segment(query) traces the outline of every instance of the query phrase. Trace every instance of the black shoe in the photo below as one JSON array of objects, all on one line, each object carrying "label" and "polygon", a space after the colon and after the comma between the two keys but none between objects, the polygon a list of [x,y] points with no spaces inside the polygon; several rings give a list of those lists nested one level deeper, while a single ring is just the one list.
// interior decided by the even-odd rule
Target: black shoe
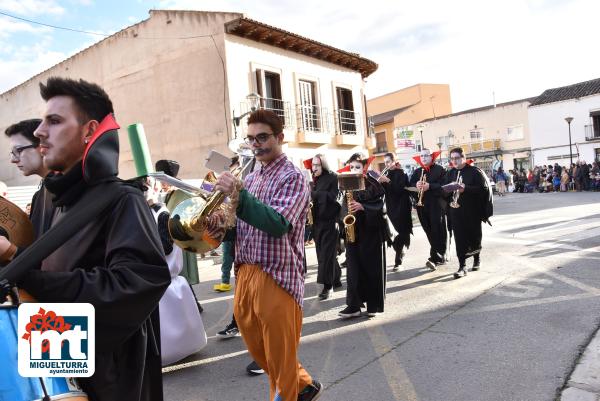
[{"label": "black shoe", "polygon": [[319,382],[313,379],[312,383],[304,388],[298,395],[297,401],[316,401],[320,396],[323,390],[323,385]]},{"label": "black shoe", "polygon": [[437,268],[437,263],[433,262],[432,260],[428,259],[426,263],[426,267],[428,267],[431,271],[435,271]]},{"label": "black shoe", "polygon": [[252,376],[255,376],[260,375],[265,373],[264,369],[263,369],[254,361],[252,361],[246,368],[247,373]]},{"label": "black shoe", "polygon": [[331,290],[329,289],[323,289],[322,291],[318,296],[319,300],[327,300],[331,295]]},{"label": "black shoe", "polygon": [[360,308],[358,308],[346,307],[346,308],[339,312],[338,311],[338,315],[344,318],[358,317],[361,313]]},{"label": "black shoe", "polygon": [[335,283],[334,282],[333,288],[335,289],[339,289],[343,287],[343,284],[339,281]]},{"label": "black shoe", "polygon": [[464,266],[461,266],[458,271],[454,273],[454,278],[457,279],[458,279],[467,275],[467,273]]},{"label": "black shoe", "polygon": [[471,271],[479,271],[481,267],[479,262],[474,262],[473,267],[472,265]]},{"label": "black shoe", "polygon": [[235,336],[240,336],[239,330],[235,321],[233,321],[222,330],[218,332],[217,333],[217,337],[228,338],[237,337]]}]

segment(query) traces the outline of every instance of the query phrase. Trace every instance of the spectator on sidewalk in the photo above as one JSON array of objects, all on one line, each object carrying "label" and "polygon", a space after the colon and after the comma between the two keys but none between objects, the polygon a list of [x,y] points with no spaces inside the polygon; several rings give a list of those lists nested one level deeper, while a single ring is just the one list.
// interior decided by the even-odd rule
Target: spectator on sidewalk
[{"label": "spectator on sidewalk", "polygon": [[497,171],[494,177],[494,180],[496,184],[496,189],[498,193],[499,196],[504,196],[506,191],[507,183],[507,176],[504,172],[502,168],[500,167]]}]

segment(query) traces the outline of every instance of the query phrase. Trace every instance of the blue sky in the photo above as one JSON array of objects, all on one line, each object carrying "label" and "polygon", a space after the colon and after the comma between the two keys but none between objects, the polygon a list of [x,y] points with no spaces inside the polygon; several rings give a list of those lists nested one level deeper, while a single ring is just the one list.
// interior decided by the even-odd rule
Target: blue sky
[{"label": "blue sky", "polygon": [[[240,0],[0,0],[0,11],[44,23],[109,34],[148,17],[148,9],[186,9],[244,12],[250,17],[370,58],[379,64],[379,70],[368,79],[366,87],[368,98],[420,83],[450,83],[453,111],[492,104],[493,93],[497,102],[509,101],[536,95],[547,89],[600,77],[600,55],[594,50],[600,4],[598,0],[412,0],[354,0],[334,1],[312,0],[257,0],[252,2]],[[0,94],[102,38],[96,36],[51,29],[0,16]]]}]

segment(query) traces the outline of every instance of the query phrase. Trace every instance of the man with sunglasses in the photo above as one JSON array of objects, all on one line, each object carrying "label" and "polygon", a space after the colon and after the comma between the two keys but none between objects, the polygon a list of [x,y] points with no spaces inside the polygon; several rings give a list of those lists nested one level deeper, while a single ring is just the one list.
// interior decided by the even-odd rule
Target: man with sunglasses
[{"label": "man with sunglasses", "polygon": [[239,329],[251,355],[270,377],[270,400],[293,401],[307,401],[316,400],[322,392],[322,385],[313,379],[298,361],[298,348],[302,325],[302,307],[304,291],[304,232],[309,202],[309,189],[306,177],[287,157],[282,150],[284,135],[281,119],[273,112],[266,110],[258,110],[249,115],[246,142],[251,146],[257,162],[261,162],[261,168],[248,175],[242,184],[229,173],[222,173],[214,187],[237,201],[236,214],[238,218],[236,234],[235,257],[236,286],[234,301],[234,313]]},{"label": "man with sunglasses", "polygon": [[[5,131],[5,135],[8,137],[10,145],[10,159],[25,176],[37,175],[42,178],[45,178],[49,171],[43,164],[43,159],[39,151],[40,139],[34,136],[34,132],[41,122],[41,119],[30,119],[21,121],[10,126]],[[53,211],[51,203],[51,197],[44,186],[42,181],[39,190],[34,193],[31,206],[30,218],[34,227],[36,238],[49,228]],[[11,245],[5,237],[0,237],[0,255],[6,253],[2,251],[7,247],[13,250],[6,255],[7,260],[11,258],[18,252],[17,248]]]}]

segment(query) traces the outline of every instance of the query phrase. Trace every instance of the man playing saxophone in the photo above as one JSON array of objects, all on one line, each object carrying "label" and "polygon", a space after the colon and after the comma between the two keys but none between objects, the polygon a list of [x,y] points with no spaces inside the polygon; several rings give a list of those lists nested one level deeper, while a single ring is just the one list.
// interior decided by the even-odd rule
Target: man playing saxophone
[{"label": "man playing saxophone", "polygon": [[446,222],[444,193],[441,187],[445,179],[445,169],[435,163],[435,159],[439,153],[435,153],[432,155],[428,149],[423,149],[419,156],[413,157],[421,166],[414,171],[410,180],[410,186],[417,188],[419,192],[414,193],[417,199],[422,197],[423,206],[417,206],[417,214],[422,227],[425,232],[430,245],[430,255],[425,265],[432,270],[436,270],[437,266],[441,265],[445,263],[447,234]]},{"label": "man playing saxophone", "polygon": [[383,203],[384,189],[377,180],[366,174],[368,167],[367,159],[359,153],[354,153],[347,162],[350,167],[350,173],[361,173],[365,175],[365,189],[352,191],[351,202],[345,202],[344,215],[350,214],[355,217],[354,226],[354,241],[346,240],[347,282],[346,308],[338,313],[341,317],[347,318],[360,316],[362,302],[366,303],[368,316],[372,317],[384,311],[385,287],[385,251],[384,244],[388,238],[383,211]]},{"label": "man playing saxophone", "polygon": [[491,196],[490,186],[483,172],[478,168],[466,163],[462,148],[455,148],[450,151],[450,160],[454,167],[448,173],[446,179],[447,183],[455,183],[458,187],[457,192],[450,192],[450,196],[457,204],[448,208],[450,226],[455,239],[456,251],[459,263],[458,271],[453,276],[458,279],[467,275],[466,266],[466,258],[473,256],[472,272],[480,269],[480,256],[482,236],[481,223],[490,217],[486,207]]}]

